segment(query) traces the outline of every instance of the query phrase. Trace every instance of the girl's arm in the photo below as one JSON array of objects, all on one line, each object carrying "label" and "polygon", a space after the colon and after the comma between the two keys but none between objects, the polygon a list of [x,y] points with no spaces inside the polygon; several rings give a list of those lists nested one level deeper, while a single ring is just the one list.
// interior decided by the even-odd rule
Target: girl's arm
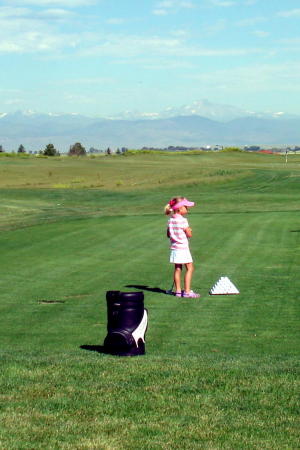
[{"label": "girl's arm", "polygon": [[192,237],[192,229],[189,227],[188,227],[184,229],[184,231],[187,237],[190,238]]}]

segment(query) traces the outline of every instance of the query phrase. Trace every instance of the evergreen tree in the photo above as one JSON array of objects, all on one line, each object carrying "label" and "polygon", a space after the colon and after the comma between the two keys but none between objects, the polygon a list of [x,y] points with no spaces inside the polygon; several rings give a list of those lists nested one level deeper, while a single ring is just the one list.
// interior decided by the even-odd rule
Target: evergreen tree
[{"label": "evergreen tree", "polygon": [[43,155],[50,156],[58,156],[60,155],[58,151],[56,149],[53,144],[49,143],[45,148],[43,152]]},{"label": "evergreen tree", "polygon": [[26,153],[25,147],[21,144],[19,147],[17,152],[20,153]]}]

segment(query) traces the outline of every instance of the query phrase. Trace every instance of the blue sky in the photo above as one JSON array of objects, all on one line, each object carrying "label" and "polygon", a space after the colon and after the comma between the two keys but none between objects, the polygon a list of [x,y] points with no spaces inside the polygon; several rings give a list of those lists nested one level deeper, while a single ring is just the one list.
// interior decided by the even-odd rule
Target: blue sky
[{"label": "blue sky", "polygon": [[79,113],[91,116],[106,117],[128,110],[150,113],[189,104],[204,99],[220,104],[225,104],[252,111],[267,111],[300,114],[300,0],[69,0],[0,0],[0,54],[1,60],[0,83],[0,112],[12,112],[18,110],[59,113]]}]

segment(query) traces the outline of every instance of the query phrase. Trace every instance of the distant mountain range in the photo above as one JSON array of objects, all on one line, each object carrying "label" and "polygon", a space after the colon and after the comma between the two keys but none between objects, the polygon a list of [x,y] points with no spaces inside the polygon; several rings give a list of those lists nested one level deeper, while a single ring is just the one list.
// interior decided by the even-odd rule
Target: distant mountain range
[{"label": "distant mountain range", "polygon": [[257,112],[246,110],[230,105],[219,104],[213,103],[206,99],[192,102],[191,104],[183,105],[179,107],[166,107],[163,111],[155,112],[125,111],[117,115],[108,118],[115,119],[137,120],[142,119],[158,119],[175,117],[180,116],[188,116],[195,115],[211,119],[216,121],[225,122],[239,118],[245,117],[268,118],[276,118],[280,117],[289,118],[295,118],[295,116],[281,112]]},{"label": "distant mountain range", "polygon": [[[152,118],[136,114],[137,118],[95,118],[74,114],[67,114],[59,115],[28,112],[0,113],[0,143],[6,151],[17,150],[20,144],[24,145],[27,151],[34,151],[42,149],[50,142],[60,151],[65,153],[73,143],[80,142],[88,149],[92,147],[100,149],[123,147],[132,148],[150,147],[187,146],[197,147],[212,145],[234,146],[257,145],[262,147],[279,146],[292,146],[300,144],[300,116],[286,116],[281,113],[273,114],[258,114],[243,112],[232,107],[228,107],[232,113],[223,109],[208,103],[206,110],[198,102],[190,107],[186,107],[179,111],[169,108],[169,118],[166,111]],[[209,117],[205,117],[198,114],[200,110]]]}]

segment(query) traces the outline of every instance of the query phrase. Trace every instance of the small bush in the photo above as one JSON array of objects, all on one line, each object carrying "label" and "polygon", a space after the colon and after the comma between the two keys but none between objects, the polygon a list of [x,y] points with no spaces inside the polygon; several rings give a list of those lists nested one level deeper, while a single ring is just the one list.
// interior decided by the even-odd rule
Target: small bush
[{"label": "small bush", "polygon": [[71,187],[71,185],[69,184],[61,183],[57,183],[58,184],[54,184],[52,187],[55,189],[70,189]]},{"label": "small bush", "polygon": [[223,149],[219,151],[222,152],[243,152],[245,151],[238,147],[226,147]]},{"label": "small bush", "polygon": [[0,157],[18,158],[30,158],[31,156],[30,154],[26,153],[7,152],[0,152]]}]

